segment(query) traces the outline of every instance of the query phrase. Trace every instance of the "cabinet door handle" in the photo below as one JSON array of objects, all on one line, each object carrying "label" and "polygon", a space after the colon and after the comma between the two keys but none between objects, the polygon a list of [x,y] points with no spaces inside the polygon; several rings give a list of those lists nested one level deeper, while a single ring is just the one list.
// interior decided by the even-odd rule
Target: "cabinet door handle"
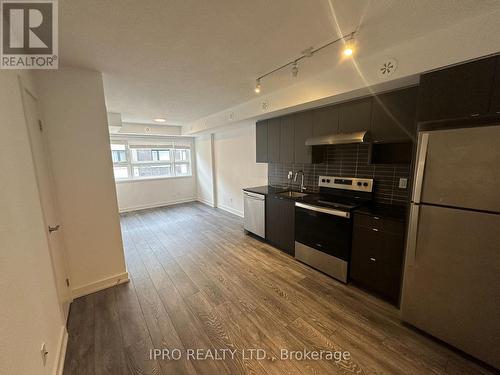
[{"label": "cabinet door handle", "polygon": [[376,258],[370,257],[370,259],[372,262],[376,262]]},{"label": "cabinet door handle", "polygon": [[473,113],[472,115],[471,113],[471,117],[477,117],[481,114],[477,113]]},{"label": "cabinet door handle", "polygon": [[372,231],[378,232],[379,230],[375,228],[372,228]]},{"label": "cabinet door handle", "polygon": [[374,216],[373,215],[373,219],[376,220],[380,220],[380,217]]}]

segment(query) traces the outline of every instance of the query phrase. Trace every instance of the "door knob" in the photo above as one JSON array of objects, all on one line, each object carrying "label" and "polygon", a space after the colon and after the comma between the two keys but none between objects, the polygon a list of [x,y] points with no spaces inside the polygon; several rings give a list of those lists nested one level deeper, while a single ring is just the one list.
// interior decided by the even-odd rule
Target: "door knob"
[{"label": "door knob", "polygon": [[58,230],[60,227],[60,225],[56,225],[55,227],[48,226],[49,233],[51,233]]}]

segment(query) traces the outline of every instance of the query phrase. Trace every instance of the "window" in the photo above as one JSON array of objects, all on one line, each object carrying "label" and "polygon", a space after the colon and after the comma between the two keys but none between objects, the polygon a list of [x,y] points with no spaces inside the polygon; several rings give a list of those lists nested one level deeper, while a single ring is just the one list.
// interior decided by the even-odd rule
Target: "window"
[{"label": "window", "polygon": [[126,148],[124,144],[111,144],[112,156],[113,163],[126,162]]},{"label": "window", "polygon": [[174,153],[174,164],[175,174],[178,176],[187,176],[191,175],[191,153],[190,144],[178,142],[175,145],[173,155]]},{"label": "window", "polygon": [[165,148],[151,149],[140,148],[136,149],[132,149],[132,161],[135,163],[148,162],[167,161],[171,161],[171,149]]},{"label": "window", "polygon": [[129,170],[127,164],[127,160],[126,145],[122,143],[111,143],[111,150],[112,156],[114,175],[116,180],[121,180],[129,178]]},{"label": "window", "polygon": [[116,181],[125,180],[134,180],[158,178],[179,177],[192,175],[191,166],[191,140],[183,138],[163,138],[153,139],[142,137],[130,137],[129,139],[112,137],[111,142],[112,159],[114,166],[114,173]]}]

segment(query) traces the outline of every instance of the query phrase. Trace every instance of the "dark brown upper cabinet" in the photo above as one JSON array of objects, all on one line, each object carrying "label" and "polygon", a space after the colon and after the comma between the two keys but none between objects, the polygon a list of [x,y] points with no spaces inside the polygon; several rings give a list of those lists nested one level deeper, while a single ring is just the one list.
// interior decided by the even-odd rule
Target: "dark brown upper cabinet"
[{"label": "dark brown upper cabinet", "polygon": [[339,125],[339,111],[337,106],[330,106],[316,109],[312,111],[313,131],[313,136],[320,136],[332,134],[337,134]]},{"label": "dark brown upper cabinet", "polygon": [[495,78],[493,88],[491,104],[490,109],[490,113],[495,114],[500,114],[500,56],[496,56]]},{"label": "dark brown upper cabinet", "polygon": [[294,163],[312,163],[312,146],[305,146],[306,139],[310,138],[313,134],[312,117],[312,111],[304,111],[306,112],[301,112],[294,115]]},{"label": "dark brown upper cabinet", "polygon": [[339,116],[339,133],[349,133],[367,130],[370,130],[371,124],[372,98],[368,98],[345,103],[338,106]]},{"label": "dark brown upper cabinet", "polygon": [[294,163],[294,146],[295,148],[294,139],[294,115],[286,116],[280,118],[280,148],[279,146],[280,154],[280,163]]},{"label": "dark brown upper cabinet", "polygon": [[421,75],[417,115],[418,121],[425,121],[477,117],[489,113],[495,70],[495,58],[487,58]]},{"label": "dark brown upper cabinet", "polygon": [[268,163],[268,131],[267,120],[263,121],[258,121],[256,124],[256,163]]},{"label": "dark brown upper cabinet", "polygon": [[403,142],[414,141],[416,136],[416,110],[418,91],[418,86],[379,95],[373,98],[372,122],[371,127],[371,135],[373,142]]},{"label": "dark brown upper cabinet", "polygon": [[377,164],[411,164],[413,151],[413,143],[409,141],[402,142],[386,142],[372,143],[370,149],[370,159],[369,163],[374,165]]},{"label": "dark brown upper cabinet", "polygon": [[280,162],[280,145],[281,135],[280,137],[281,129],[281,123],[280,118],[276,118],[267,120],[268,124],[268,162],[272,163],[276,163]]}]

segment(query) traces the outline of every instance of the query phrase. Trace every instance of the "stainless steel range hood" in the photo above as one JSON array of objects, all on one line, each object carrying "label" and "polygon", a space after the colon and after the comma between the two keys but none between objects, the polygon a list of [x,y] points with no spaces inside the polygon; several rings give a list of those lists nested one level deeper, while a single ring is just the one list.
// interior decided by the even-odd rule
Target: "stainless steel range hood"
[{"label": "stainless steel range hood", "polygon": [[334,134],[316,137],[308,138],[305,143],[306,146],[326,145],[345,144],[361,143],[365,142],[369,142],[369,131],[362,131],[360,132],[348,133]]}]

